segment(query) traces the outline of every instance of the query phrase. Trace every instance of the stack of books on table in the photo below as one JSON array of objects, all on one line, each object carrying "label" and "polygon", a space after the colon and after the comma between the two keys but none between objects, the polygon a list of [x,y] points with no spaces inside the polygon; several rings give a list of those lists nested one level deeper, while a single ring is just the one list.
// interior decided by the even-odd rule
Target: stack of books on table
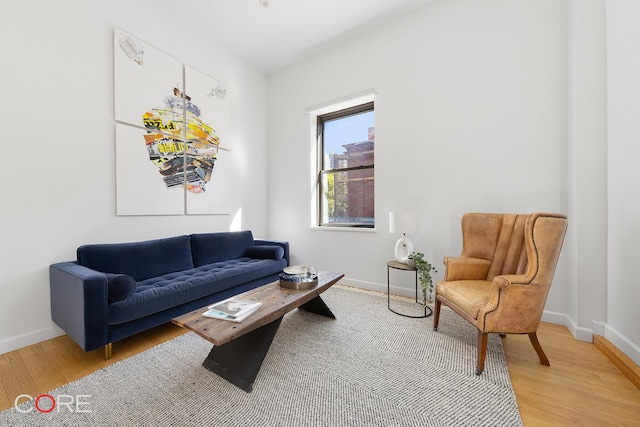
[{"label": "stack of books on table", "polygon": [[209,309],[202,315],[207,317],[238,322],[240,322],[256,311],[261,306],[261,302],[257,301],[244,300],[233,297],[214,304],[207,307]]}]

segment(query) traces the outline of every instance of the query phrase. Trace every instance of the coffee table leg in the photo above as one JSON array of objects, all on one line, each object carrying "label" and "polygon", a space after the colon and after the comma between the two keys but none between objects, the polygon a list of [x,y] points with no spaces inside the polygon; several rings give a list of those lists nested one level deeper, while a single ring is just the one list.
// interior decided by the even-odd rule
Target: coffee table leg
[{"label": "coffee table leg", "polygon": [[254,382],[282,320],[280,318],[274,321],[229,342],[221,346],[214,346],[208,356],[203,363],[204,367],[224,378],[233,384],[247,392],[252,392]]},{"label": "coffee table leg", "polygon": [[321,299],[319,295],[314,298],[306,303],[300,306],[299,308],[309,312],[321,315],[335,319],[335,315],[331,311],[322,299]]}]

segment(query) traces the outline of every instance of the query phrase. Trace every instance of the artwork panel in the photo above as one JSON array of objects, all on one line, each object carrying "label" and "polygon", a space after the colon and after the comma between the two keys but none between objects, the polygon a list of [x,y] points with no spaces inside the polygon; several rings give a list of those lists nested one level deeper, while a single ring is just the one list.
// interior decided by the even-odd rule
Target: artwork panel
[{"label": "artwork panel", "polygon": [[142,114],[153,106],[165,108],[165,96],[173,95],[174,88],[183,89],[183,64],[176,59],[125,32],[114,28],[114,34],[115,120],[138,126],[143,126]]},{"label": "artwork panel", "polygon": [[229,149],[227,140],[230,136],[231,114],[230,96],[228,88],[225,84],[185,64],[185,84],[186,92],[198,106],[200,110],[200,118],[207,123],[213,126],[221,142],[220,147]]},{"label": "artwork panel", "polygon": [[204,214],[230,214],[231,210],[234,205],[233,193],[230,185],[232,177],[232,165],[231,160],[232,152],[220,151],[219,156],[214,168],[211,179],[206,185],[206,191],[199,194],[187,191],[186,194],[186,212],[193,215]]},{"label": "artwork panel", "polygon": [[[161,174],[161,166],[167,163],[167,157],[160,157],[149,151],[145,137],[149,134],[146,130],[122,124],[116,123],[116,179],[117,215],[177,215],[184,214],[185,191],[181,183],[168,187],[165,180],[166,175]],[[180,173],[182,170],[182,159],[179,157],[180,167]]]},{"label": "artwork panel", "polygon": [[233,145],[231,139],[231,115],[230,97],[226,85],[189,66],[185,66],[185,93],[192,105],[192,113],[197,116],[197,124],[204,133],[195,131],[190,133],[187,138],[188,147],[192,148],[192,153],[187,152],[187,175],[191,167],[198,169],[203,178],[200,183],[200,187],[193,185],[189,186],[186,195],[186,214],[229,214],[232,206],[232,179],[231,158],[233,151]]}]

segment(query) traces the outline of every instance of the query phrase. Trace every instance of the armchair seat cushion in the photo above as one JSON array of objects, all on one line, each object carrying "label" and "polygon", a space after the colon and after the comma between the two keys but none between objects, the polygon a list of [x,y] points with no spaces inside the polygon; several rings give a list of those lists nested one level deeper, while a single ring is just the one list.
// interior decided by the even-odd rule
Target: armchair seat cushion
[{"label": "armchair seat cushion", "polygon": [[492,282],[481,280],[459,280],[461,281],[440,282],[438,285],[438,294],[440,298],[446,300],[448,305],[453,308],[459,308],[464,313],[477,320],[479,311],[482,307],[486,306],[489,301],[490,295],[490,290]]}]

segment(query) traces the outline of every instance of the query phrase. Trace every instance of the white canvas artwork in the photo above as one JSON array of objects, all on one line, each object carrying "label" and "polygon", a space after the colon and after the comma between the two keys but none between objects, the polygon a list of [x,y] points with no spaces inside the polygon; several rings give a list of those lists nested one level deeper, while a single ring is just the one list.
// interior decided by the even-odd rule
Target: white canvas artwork
[{"label": "white canvas artwork", "polygon": [[116,141],[117,215],[229,214],[232,177],[230,171],[230,102],[226,85],[188,66],[126,33],[116,29],[114,33],[115,95]]},{"label": "white canvas artwork", "polygon": [[188,214],[228,213],[230,211],[231,199],[230,185],[232,181],[231,170],[231,150],[224,147],[229,147],[231,118],[229,100],[226,87],[222,84],[189,66],[185,66],[185,79],[187,92],[196,100],[201,111],[200,119],[204,122],[211,125],[219,143],[215,165],[202,192],[187,191],[186,206]]},{"label": "white canvas artwork", "polygon": [[146,130],[116,122],[116,175],[117,215],[179,215],[185,212],[184,199],[184,190],[180,185],[169,189],[158,175],[158,169],[152,162],[148,161],[148,152],[143,141]]}]

